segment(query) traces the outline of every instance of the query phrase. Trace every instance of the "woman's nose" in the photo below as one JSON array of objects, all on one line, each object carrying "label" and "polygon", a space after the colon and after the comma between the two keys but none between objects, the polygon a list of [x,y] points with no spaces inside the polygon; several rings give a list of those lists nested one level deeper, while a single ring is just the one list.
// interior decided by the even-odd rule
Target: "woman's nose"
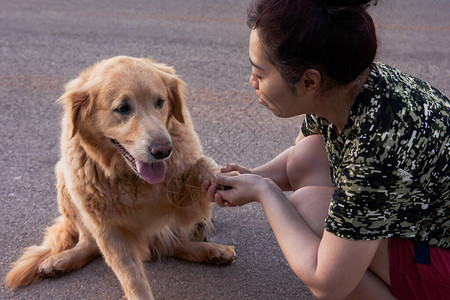
[{"label": "woman's nose", "polygon": [[249,80],[250,85],[255,89],[257,90],[259,89],[259,85],[258,80],[254,77],[256,76],[250,75]]}]

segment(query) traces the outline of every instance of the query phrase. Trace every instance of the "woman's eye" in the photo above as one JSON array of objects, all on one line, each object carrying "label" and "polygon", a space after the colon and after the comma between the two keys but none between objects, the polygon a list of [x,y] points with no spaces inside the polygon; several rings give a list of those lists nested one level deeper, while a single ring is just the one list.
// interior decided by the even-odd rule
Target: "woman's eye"
[{"label": "woman's eye", "polygon": [[253,73],[252,72],[251,77],[252,75],[255,80],[260,80],[261,78],[261,77]]},{"label": "woman's eye", "polygon": [[122,104],[114,110],[116,112],[123,115],[129,114],[131,112],[131,108],[128,104],[124,103]]},{"label": "woman's eye", "polygon": [[159,97],[156,103],[156,108],[160,109],[164,107],[164,105],[165,101],[163,97]]}]

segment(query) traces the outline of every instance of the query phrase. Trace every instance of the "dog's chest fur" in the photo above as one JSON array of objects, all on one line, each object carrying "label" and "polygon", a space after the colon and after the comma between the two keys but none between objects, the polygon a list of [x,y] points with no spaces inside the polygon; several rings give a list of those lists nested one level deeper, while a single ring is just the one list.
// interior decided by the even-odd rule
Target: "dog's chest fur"
[{"label": "dog's chest fur", "polygon": [[[63,156],[64,175],[72,200],[77,208],[87,213],[95,223],[122,227],[139,231],[149,228],[155,230],[165,225],[174,213],[183,213],[183,208],[192,204],[193,200],[180,195],[167,190],[169,185],[174,182],[179,183],[184,183],[188,176],[192,176],[184,163],[182,170],[176,162],[180,159],[178,151],[174,151],[173,155],[167,162],[168,166],[167,177],[163,183],[151,185],[147,183],[134,174],[119,155],[111,159],[109,167],[114,168],[118,176],[110,177],[100,163],[91,158],[86,152],[80,143],[68,143],[65,153],[70,155]],[[203,195],[197,195],[200,201]]]}]

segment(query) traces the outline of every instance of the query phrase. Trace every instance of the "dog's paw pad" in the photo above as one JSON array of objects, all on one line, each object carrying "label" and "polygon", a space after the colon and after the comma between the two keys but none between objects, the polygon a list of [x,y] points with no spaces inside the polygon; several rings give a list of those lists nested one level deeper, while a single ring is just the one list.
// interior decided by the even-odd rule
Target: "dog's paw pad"
[{"label": "dog's paw pad", "polygon": [[215,247],[210,250],[209,257],[209,263],[219,265],[232,264],[235,260],[236,254],[232,246],[217,245],[217,247]]},{"label": "dog's paw pad", "polygon": [[37,272],[39,276],[44,277],[58,277],[64,274],[64,270],[59,269],[54,261],[50,259],[47,259],[40,265]]},{"label": "dog's paw pad", "polygon": [[241,174],[237,171],[232,171],[227,173],[226,174],[226,175],[231,176],[237,176]]}]

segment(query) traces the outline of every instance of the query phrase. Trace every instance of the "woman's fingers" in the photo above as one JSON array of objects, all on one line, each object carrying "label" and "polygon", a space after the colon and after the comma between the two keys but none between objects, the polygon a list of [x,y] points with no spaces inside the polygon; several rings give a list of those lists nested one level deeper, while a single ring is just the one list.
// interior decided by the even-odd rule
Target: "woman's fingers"
[{"label": "woman's fingers", "polygon": [[201,181],[201,187],[203,192],[207,192],[209,187],[211,183],[206,179],[202,178]]},{"label": "woman's fingers", "polygon": [[214,197],[216,193],[216,189],[214,185],[211,184],[208,188],[206,192],[207,192],[207,195],[210,201],[213,202],[215,201],[215,198]]},{"label": "woman's fingers", "polygon": [[246,173],[250,173],[252,172],[248,169],[240,166],[241,165],[235,164],[228,164],[222,168],[221,171],[222,173],[226,173],[236,171],[242,174]]},{"label": "woman's fingers", "polygon": [[227,165],[222,168],[221,167],[221,172],[224,173],[235,171],[238,171],[239,166],[235,164],[227,164]]},{"label": "woman's fingers", "polygon": [[218,193],[220,189],[219,188],[219,187],[226,188],[228,188],[221,185],[217,186],[217,181],[215,184],[211,184],[211,182],[206,179],[202,179],[201,185],[202,191],[206,193],[208,198],[211,202],[216,202],[219,206],[224,207],[234,207],[234,205],[229,202],[225,200],[223,200],[222,196]]},{"label": "woman's fingers", "polygon": [[220,207],[230,206],[229,202],[223,200],[220,194],[218,193],[217,192],[214,196],[214,199],[217,205],[222,206]]},{"label": "woman's fingers", "polygon": [[232,187],[239,181],[238,177],[240,176],[217,176],[215,179],[215,184],[227,187]]}]

